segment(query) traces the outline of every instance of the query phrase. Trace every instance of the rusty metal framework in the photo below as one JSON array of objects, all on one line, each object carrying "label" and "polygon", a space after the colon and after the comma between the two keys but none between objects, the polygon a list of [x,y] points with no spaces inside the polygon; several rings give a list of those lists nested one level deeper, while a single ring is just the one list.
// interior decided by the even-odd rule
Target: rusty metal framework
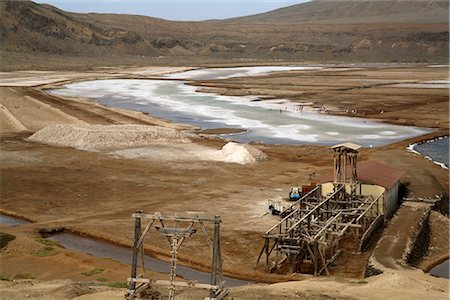
[{"label": "rusty metal framework", "polygon": [[[322,195],[322,189],[320,185],[312,190],[288,208],[281,217],[283,218],[263,234],[264,243],[257,260],[257,266],[264,254],[267,271],[273,272],[288,267],[288,272],[312,273],[316,276],[324,272],[328,275],[330,266],[343,252],[343,243],[344,237],[349,236],[358,242],[357,250],[361,251],[367,244],[373,232],[383,221],[383,214],[379,212],[384,198],[383,194],[376,197],[358,195],[357,191],[360,184],[357,179],[356,168],[356,161],[359,145],[348,143],[332,147],[335,155],[333,191],[326,196]],[[345,171],[348,162],[351,166],[351,172],[350,181],[347,181]],[[346,186],[350,192],[346,192]]]},{"label": "rusty metal framework", "polygon": [[[129,286],[126,299],[134,299],[143,292],[151,289],[152,285],[168,285],[168,299],[175,299],[175,286],[188,287],[196,287],[210,290],[210,295],[205,300],[221,299],[226,296],[228,292],[224,285],[222,266],[222,259],[220,243],[220,226],[221,220],[219,216],[212,217],[190,216],[182,216],[178,215],[170,216],[163,216],[161,213],[157,212],[152,215],[143,213],[142,211],[137,211],[131,216],[135,218],[135,228],[133,254],[131,275],[128,280]],[[184,241],[199,230],[201,230],[211,251],[212,261],[211,279],[209,283],[198,283],[195,281],[176,281],[177,255],[180,248]],[[145,278],[144,253],[144,240],[152,227],[166,237],[169,243],[171,256],[169,272],[169,280],[151,279]],[[208,223],[213,225],[213,239],[211,240],[207,227]],[[142,232],[142,219],[147,219],[148,223]],[[141,274],[137,275],[138,264],[140,260]]]}]

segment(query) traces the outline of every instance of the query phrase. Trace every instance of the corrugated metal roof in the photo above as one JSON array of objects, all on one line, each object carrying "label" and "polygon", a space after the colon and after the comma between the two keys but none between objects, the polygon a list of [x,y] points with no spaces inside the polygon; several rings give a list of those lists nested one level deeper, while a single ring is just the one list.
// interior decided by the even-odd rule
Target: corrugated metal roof
[{"label": "corrugated metal roof", "polygon": [[[363,183],[373,184],[385,187],[385,188],[389,189],[395,185],[401,178],[406,172],[391,167],[378,162],[372,161],[367,161],[369,162],[364,162],[357,165],[357,171],[358,179]],[[322,178],[321,182],[330,182],[334,180],[334,176],[331,172]],[[346,172],[347,179],[349,179],[351,174],[349,165],[348,167],[347,165]]]},{"label": "corrugated metal roof", "polygon": [[332,149],[344,147],[344,148],[348,148],[355,151],[357,151],[363,146],[354,143],[348,142],[347,143],[343,143],[341,144],[335,145],[331,147]]}]

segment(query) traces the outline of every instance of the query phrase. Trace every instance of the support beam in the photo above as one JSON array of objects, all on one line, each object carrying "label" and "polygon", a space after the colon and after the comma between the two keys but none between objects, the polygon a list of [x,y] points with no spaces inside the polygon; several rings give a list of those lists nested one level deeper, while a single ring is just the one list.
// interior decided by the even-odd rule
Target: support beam
[{"label": "support beam", "polygon": [[[220,224],[221,220],[218,215],[213,218],[200,216],[182,216],[178,215],[170,216],[164,216],[158,212],[151,214],[145,214],[141,211],[137,211],[132,215],[135,219],[135,229],[131,276],[129,280],[129,288],[127,296],[129,300],[133,299],[146,289],[151,287],[152,284],[161,284],[168,285],[168,299],[173,300],[175,297],[175,290],[176,286],[186,286],[209,289],[210,293],[208,299],[221,299],[229,292],[223,288],[223,271],[221,250],[220,243]],[[207,245],[211,249],[212,263],[211,284],[176,281],[176,275],[178,251],[185,240],[198,231],[202,229]],[[141,254],[141,266],[144,270],[143,260],[144,250],[144,240],[148,235],[151,228],[155,228],[168,239],[170,247],[171,258],[169,272],[169,280],[160,280],[156,279],[152,280],[145,278],[145,273],[137,277],[137,265],[139,254]],[[205,223],[213,223],[214,237],[213,242],[209,237],[208,229],[206,228]],[[141,233],[141,219],[150,219],[144,230]],[[188,227],[183,227],[184,223]]]},{"label": "support beam", "polygon": [[[139,247],[138,246],[138,242],[140,237],[141,225],[141,218],[138,216],[135,217],[134,239],[134,244],[132,257],[132,261],[131,278],[135,278],[137,274],[137,264]],[[134,282],[130,282],[129,289],[133,294],[135,289],[136,285]],[[136,211],[137,214],[143,212],[141,211]]]},{"label": "support beam", "polygon": [[[216,216],[215,218],[214,225],[214,229],[213,250],[212,264],[211,281],[211,285],[217,285],[217,262],[219,254],[218,252],[219,242],[220,217]],[[211,290],[210,293],[210,298],[214,298],[215,294],[215,291]]]}]

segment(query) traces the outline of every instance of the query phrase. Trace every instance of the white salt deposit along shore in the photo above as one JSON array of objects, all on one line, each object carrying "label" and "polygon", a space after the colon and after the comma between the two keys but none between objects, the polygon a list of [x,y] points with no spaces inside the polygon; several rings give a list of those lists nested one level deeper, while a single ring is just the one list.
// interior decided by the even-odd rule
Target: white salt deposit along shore
[{"label": "white salt deposit along shore", "polygon": [[155,144],[182,143],[191,143],[186,135],[174,129],[159,126],[137,125],[49,125],[38,131],[28,138],[29,141],[36,142],[63,147],[70,147],[82,150],[92,151],[105,149],[131,147],[143,146]]},{"label": "white salt deposit along shore", "polygon": [[242,164],[254,163],[260,160],[267,158],[267,155],[258,149],[253,146],[246,144],[239,144],[234,142],[230,142],[225,145],[221,149],[218,154],[220,161]]},{"label": "white salt deposit along shore", "polygon": [[187,144],[154,145],[135,148],[122,149],[109,152],[110,155],[129,159],[138,159],[154,161],[155,163],[199,161],[213,161],[229,163],[246,164],[256,163],[258,161],[267,158],[267,155],[253,146],[245,144],[241,144],[233,142],[229,142],[219,150],[193,143]]}]

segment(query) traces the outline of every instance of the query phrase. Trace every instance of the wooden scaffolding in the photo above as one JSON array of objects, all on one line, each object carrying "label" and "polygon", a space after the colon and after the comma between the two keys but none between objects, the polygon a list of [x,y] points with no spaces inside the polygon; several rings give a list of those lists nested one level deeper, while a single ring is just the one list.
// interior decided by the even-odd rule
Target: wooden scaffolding
[{"label": "wooden scaffolding", "polygon": [[[357,158],[358,152],[361,146],[353,143],[343,143],[331,147],[334,152],[334,183],[336,187],[343,184],[349,183],[351,191],[350,194],[353,197],[356,193],[356,188],[358,184],[357,169]],[[347,176],[347,166],[349,166],[350,172],[349,176]]]},{"label": "wooden scaffolding", "polygon": [[[279,222],[266,231],[263,236],[264,243],[257,260],[257,266],[263,255],[265,255],[266,269],[271,272],[279,270],[284,266],[288,266],[288,271],[292,273],[297,272],[304,273],[311,272],[316,276],[324,273],[329,274],[329,267],[343,251],[343,240],[346,235],[353,237],[358,243],[359,251],[365,246],[375,227],[383,221],[383,216],[379,209],[383,202],[383,193],[377,197],[357,195],[357,188],[360,184],[357,179],[356,168],[356,162],[359,145],[348,143],[331,147],[334,151],[334,190],[329,194],[323,197],[321,186],[316,187],[288,208]],[[347,180],[346,167],[349,162],[351,168],[350,181]],[[350,193],[346,192],[346,187],[350,189]]]},{"label": "wooden scaffolding", "polygon": [[[171,300],[175,298],[175,290],[176,286],[187,287],[196,287],[210,290],[210,295],[205,300],[221,299],[226,296],[228,291],[224,286],[222,267],[222,260],[220,242],[220,226],[221,220],[219,216],[212,217],[190,216],[182,216],[178,215],[170,216],[164,216],[157,212],[153,214],[145,214],[141,211],[137,211],[132,215],[135,219],[135,228],[131,275],[128,280],[129,286],[126,299],[134,299],[143,292],[151,289],[152,285],[168,285],[168,298]],[[211,251],[212,266],[210,283],[199,283],[192,281],[176,281],[177,255],[180,248],[184,241],[199,230],[202,231],[206,241]],[[166,237],[169,243],[171,256],[169,272],[169,280],[151,279],[145,278],[144,253],[144,240],[147,236],[151,228],[155,229]],[[211,240],[207,224],[213,224],[213,239]],[[142,220],[147,218],[148,222],[142,232]],[[139,261],[140,262],[141,274],[137,274]]]}]

